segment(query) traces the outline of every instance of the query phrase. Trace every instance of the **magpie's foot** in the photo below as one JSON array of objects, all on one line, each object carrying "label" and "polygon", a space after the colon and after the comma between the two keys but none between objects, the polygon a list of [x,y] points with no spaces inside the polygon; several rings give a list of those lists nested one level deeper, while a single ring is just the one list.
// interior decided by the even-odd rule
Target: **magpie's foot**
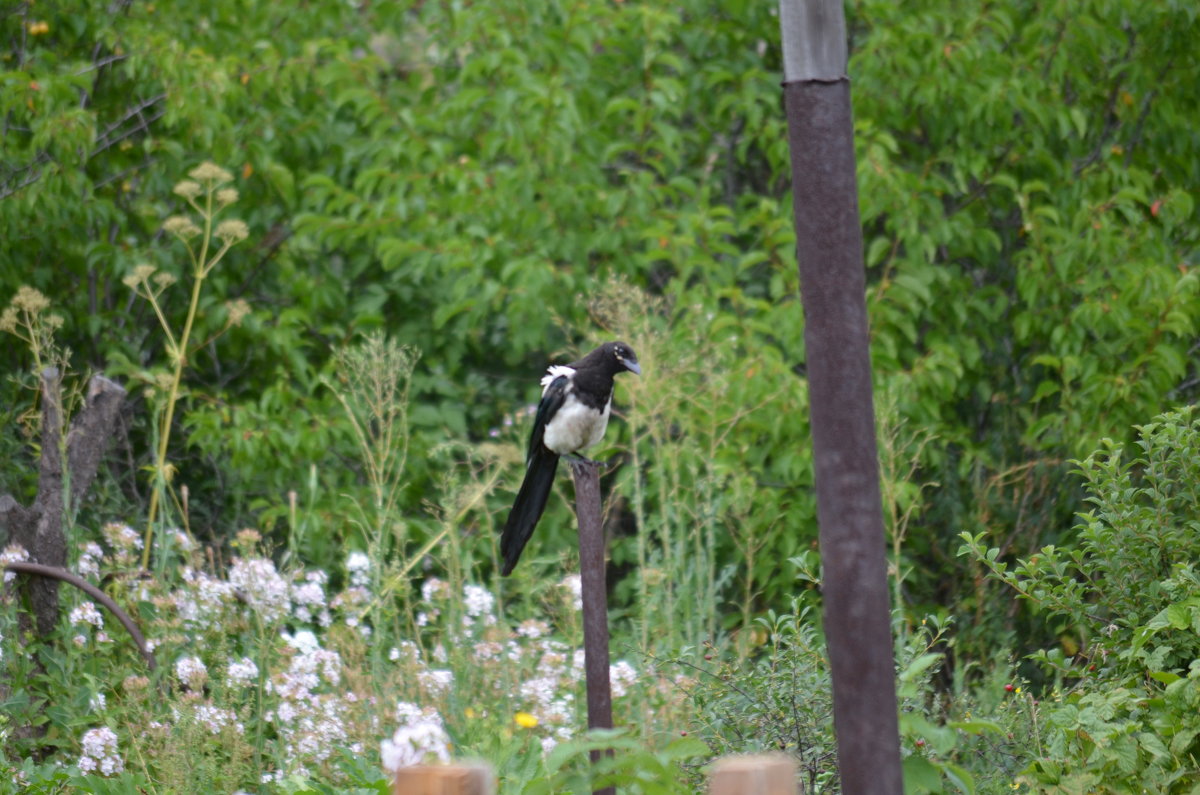
[{"label": "magpie's foot", "polygon": [[566,459],[573,464],[591,465],[602,469],[608,467],[608,462],[604,462],[591,459],[585,457],[577,454],[568,454],[563,456]]}]

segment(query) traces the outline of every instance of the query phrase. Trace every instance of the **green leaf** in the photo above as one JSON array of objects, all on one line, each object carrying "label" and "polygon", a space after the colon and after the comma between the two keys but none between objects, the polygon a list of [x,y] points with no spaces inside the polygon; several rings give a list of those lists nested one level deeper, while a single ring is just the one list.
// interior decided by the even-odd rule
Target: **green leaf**
[{"label": "green leaf", "polygon": [[910,795],[917,793],[942,793],[942,777],[938,768],[927,759],[917,756],[911,756],[903,760],[902,768],[904,791]]}]

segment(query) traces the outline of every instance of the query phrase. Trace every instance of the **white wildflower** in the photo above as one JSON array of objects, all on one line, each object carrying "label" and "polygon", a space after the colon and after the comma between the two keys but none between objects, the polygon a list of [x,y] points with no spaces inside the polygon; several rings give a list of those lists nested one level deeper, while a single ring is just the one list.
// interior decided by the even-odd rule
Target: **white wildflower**
[{"label": "white wildflower", "polygon": [[140,550],[143,546],[143,540],[136,530],[126,524],[113,522],[103,525],[101,529],[105,539],[113,549],[126,552],[134,550]]},{"label": "white wildflower", "polygon": [[205,704],[196,707],[194,716],[197,723],[203,726],[213,735],[219,734],[226,726],[231,726],[237,734],[244,734],[244,725],[238,721],[235,713],[228,709],[221,708]]},{"label": "white wildflower", "polygon": [[469,627],[471,623],[470,619],[483,618],[485,624],[491,625],[495,623],[496,619],[494,614],[495,598],[493,594],[482,586],[468,584],[464,586],[464,606],[467,613],[463,620]]},{"label": "white wildflower", "polygon": [[370,559],[365,553],[356,550],[351,552],[346,559],[346,567],[352,587],[365,588],[369,585],[371,564]]},{"label": "white wildflower", "polygon": [[227,665],[226,680],[227,686],[236,687],[248,685],[257,681],[260,672],[254,661],[247,657],[243,657],[238,661],[232,661]]},{"label": "white wildflower", "polygon": [[432,696],[437,697],[445,694],[450,688],[453,682],[454,677],[452,671],[446,670],[430,670],[418,673],[418,679],[422,687]]},{"label": "white wildflower", "polygon": [[83,753],[77,764],[80,770],[86,774],[97,771],[106,776],[110,776],[122,772],[124,768],[124,763],[118,753],[117,738],[114,732],[105,726],[85,732],[81,741]]},{"label": "white wildflower", "polygon": [[445,598],[450,596],[450,588],[448,583],[435,577],[429,577],[422,585],[421,590],[422,600],[426,602],[431,602],[436,598]]},{"label": "white wildflower", "polygon": [[637,673],[631,664],[623,659],[610,666],[610,681],[613,696],[618,698],[626,695],[629,689],[637,680]]},{"label": "white wildflower", "polygon": [[582,610],[582,589],[581,578],[579,574],[570,574],[565,577],[559,582],[559,586],[568,590],[573,598],[573,605],[575,610]]},{"label": "white wildflower", "polygon": [[[0,555],[0,567],[8,563],[29,561],[29,555],[27,551],[19,544],[9,544]],[[4,583],[12,581],[16,575],[10,571],[6,571],[4,575]]]},{"label": "white wildflower", "polygon": [[540,620],[531,618],[524,621],[517,628],[516,633],[520,636],[535,640],[544,637],[549,633],[550,629],[549,625],[545,622]]},{"label": "white wildflower", "polygon": [[327,581],[327,575],[322,571],[308,573],[304,582],[293,586],[291,596],[295,617],[302,622],[311,623],[315,618],[324,625],[328,624],[328,612],[326,606],[324,586]]},{"label": "white wildflower", "polygon": [[98,627],[103,627],[103,618],[93,602],[85,601],[71,611],[69,618],[70,622],[73,626],[86,623]]},{"label": "white wildflower", "polygon": [[259,612],[264,620],[271,622],[281,619],[288,614],[290,605],[289,593],[290,589],[286,580],[279,574],[271,560],[259,557],[246,559],[235,559],[229,571],[228,580],[244,597],[247,603],[254,609]]},{"label": "white wildflower", "polygon": [[445,731],[440,718],[435,716],[421,718],[398,728],[391,738],[381,741],[381,756],[384,769],[393,773],[403,767],[425,763],[432,758],[444,762],[449,762],[449,738]]},{"label": "white wildflower", "polygon": [[190,689],[199,692],[208,678],[206,666],[198,657],[185,656],[175,662],[175,672],[178,679]]}]

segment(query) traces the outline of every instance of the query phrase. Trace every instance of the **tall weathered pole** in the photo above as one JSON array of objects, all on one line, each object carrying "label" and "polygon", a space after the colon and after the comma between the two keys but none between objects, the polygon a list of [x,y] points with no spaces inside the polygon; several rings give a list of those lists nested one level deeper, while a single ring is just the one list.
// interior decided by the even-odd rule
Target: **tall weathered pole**
[{"label": "tall weathered pole", "polygon": [[847,794],[898,795],[903,792],[883,520],[874,422],[862,238],[858,210],[843,0],[781,0],[780,9],[785,76],[784,89],[792,166],[794,210],[803,309],[805,314],[805,343],[814,456],[826,635],[832,673],[833,705],[842,791]]}]

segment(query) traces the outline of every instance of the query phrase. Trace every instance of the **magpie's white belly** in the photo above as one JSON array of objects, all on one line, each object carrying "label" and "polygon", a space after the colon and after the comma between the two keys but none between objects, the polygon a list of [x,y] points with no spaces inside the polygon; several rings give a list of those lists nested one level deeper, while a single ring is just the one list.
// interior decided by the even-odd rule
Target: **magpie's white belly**
[{"label": "magpie's white belly", "polygon": [[568,394],[563,404],[544,429],[543,443],[548,449],[560,455],[567,455],[597,444],[602,438],[605,432],[611,409],[611,398],[606,404],[602,412],[592,409],[576,399],[574,395]]}]

